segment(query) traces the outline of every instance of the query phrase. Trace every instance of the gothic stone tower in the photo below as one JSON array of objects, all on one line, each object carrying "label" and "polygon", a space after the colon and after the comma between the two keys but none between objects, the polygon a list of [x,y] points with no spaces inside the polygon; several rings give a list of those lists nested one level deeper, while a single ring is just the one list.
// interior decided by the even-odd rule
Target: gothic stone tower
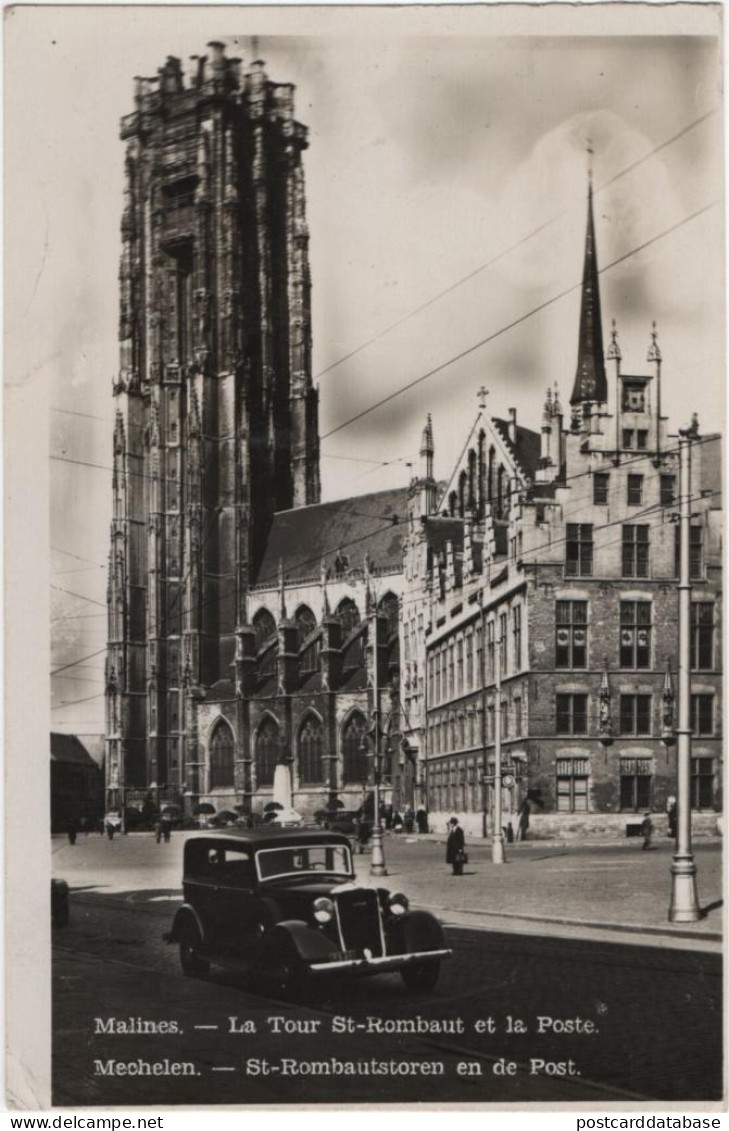
[{"label": "gothic stone tower", "polygon": [[107,804],[118,807],[138,789],[155,786],[171,799],[183,785],[187,733],[195,714],[189,701],[229,674],[234,661],[236,628],[245,620],[246,588],[262,555],[273,512],[319,502],[318,403],[311,381],[310,284],[302,154],[307,145],[305,128],[293,119],[293,86],[269,81],[259,61],[243,74],[240,60],[227,58],[222,44],[210,43],[207,56],[195,59],[193,80],[186,86],[178,59],[169,58],[155,78],[137,78],[136,109],[122,120],[121,135],[127,146],[121,258],[120,371],[114,387],[117,409],[114,442],[107,669]]}]

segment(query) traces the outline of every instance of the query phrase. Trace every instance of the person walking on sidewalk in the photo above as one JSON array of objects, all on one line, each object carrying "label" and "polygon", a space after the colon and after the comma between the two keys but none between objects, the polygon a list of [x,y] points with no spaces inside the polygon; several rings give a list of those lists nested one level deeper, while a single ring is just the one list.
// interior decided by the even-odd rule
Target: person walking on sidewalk
[{"label": "person walking on sidewalk", "polygon": [[449,828],[446,855],[446,863],[452,865],[452,875],[457,876],[463,875],[463,866],[466,861],[464,833],[456,817],[452,817],[449,822]]},{"label": "person walking on sidewalk", "polygon": [[641,826],[641,830],[643,837],[643,842],[642,849],[645,850],[650,849],[654,826],[649,812],[646,812]]}]

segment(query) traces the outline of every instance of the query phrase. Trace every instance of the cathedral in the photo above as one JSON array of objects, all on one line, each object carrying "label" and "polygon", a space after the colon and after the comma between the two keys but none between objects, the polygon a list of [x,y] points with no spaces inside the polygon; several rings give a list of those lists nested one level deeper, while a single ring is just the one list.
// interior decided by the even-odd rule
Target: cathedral
[{"label": "cathedral", "polygon": [[311,377],[310,282],[303,163],[308,131],[294,118],[293,87],[271,81],[258,60],[245,70],[213,42],[186,84],[179,61],[170,57],[154,78],[137,78],[134,110],[120,124],[126,151],[120,282],[120,369],[113,391],[117,406],[113,445],[113,508],[108,596],[106,767],[108,808],[171,804],[190,814],[201,804],[216,810],[259,811],[271,800],[277,767],[285,766],[292,805],[305,816],[328,806],[358,808],[372,779],[374,746],[384,780],[399,806],[413,800],[411,758],[404,759],[399,704],[399,600],[407,488],[320,504],[318,398]]},{"label": "cathedral", "polygon": [[[626,834],[648,810],[666,813],[676,787],[678,439],[662,409],[663,359],[657,330],[647,333],[646,366],[625,371],[617,325],[605,350],[591,186],[588,193],[580,321],[575,329],[576,365],[567,412],[557,388],[547,390],[539,430],[488,411],[483,390],[470,434],[445,485],[434,477],[435,439],[430,417],[423,432],[418,472],[407,487],[321,503],[317,393],[312,384],[310,290],[303,164],[307,130],[294,119],[292,86],[271,81],[258,61],[246,70],[213,42],[186,84],[178,60],[170,57],[154,79],[138,78],[135,110],[121,121],[127,156],[121,263],[120,368],[116,383],[106,689],[106,788],[108,809],[173,805],[189,817],[199,811],[261,815],[280,793],[306,819],[325,809],[359,809],[377,779],[396,809],[425,805],[437,831],[455,812],[469,835],[494,832],[496,743],[501,751],[501,810],[506,828],[519,836],[526,814],[538,836]],[[723,779],[721,671],[721,440],[691,428],[692,519],[691,524],[691,794],[695,831],[715,832]]]}]

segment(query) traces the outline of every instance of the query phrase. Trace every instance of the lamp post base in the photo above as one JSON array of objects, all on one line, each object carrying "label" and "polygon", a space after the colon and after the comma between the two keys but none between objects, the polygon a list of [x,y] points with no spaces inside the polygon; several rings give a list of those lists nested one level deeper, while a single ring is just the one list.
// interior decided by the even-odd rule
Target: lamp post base
[{"label": "lamp post base", "polygon": [[502,833],[494,835],[492,843],[492,851],[491,855],[492,863],[497,864],[501,864],[505,863],[504,843],[503,834]]},{"label": "lamp post base", "polygon": [[373,830],[372,835],[372,851],[370,873],[375,876],[383,876],[387,875],[387,871],[385,863],[382,832],[381,826],[377,825]]},{"label": "lamp post base", "polygon": [[673,858],[671,869],[672,885],[671,900],[668,916],[670,922],[695,922],[702,918],[698,902],[695,877],[697,871],[692,853],[676,853]]}]

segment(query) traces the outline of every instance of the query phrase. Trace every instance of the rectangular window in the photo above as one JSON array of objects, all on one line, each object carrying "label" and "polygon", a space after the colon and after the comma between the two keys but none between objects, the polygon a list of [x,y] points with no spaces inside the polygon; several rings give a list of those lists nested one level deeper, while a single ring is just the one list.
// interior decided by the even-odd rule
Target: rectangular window
[{"label": "rectangular window", "polygon": [[[690,579],[699,579],[703,577],[703,528],[693,524],[690,529],[689,561]],[[681,535],[680,528],[677,524],[675,531],[674,558],[674,577],[680,577],[680,543]]]},{"label": "rectangular window", "polygon": [[634,431],[630,429],[623,429],[622,437],[623,439],[623,448],[629,450],[633,448],[633,443]]},{"label": "rectangular window", "polygon": [[641,382],[623,382],[622,411],[643,413],[645,410],[645,385]]},{"label": "rectangular window", "polygon": [[480,623],[476,629],[476,680],[480,686],[484,679],[483,662],[483,631],[482,626]]},{"label": "rectangular window", "polygon": [[648,577],[649,555],[649,525],[629,525],[622,526],[622,573],[624,577],[636,577],[641,578]]},{"label": "rectangular window", "polygon": [[566,574],[570,576],[591,576],[593,571],[593,555],[592,524],[571,524],[567,523],[566,553]]},{"label": "rectangular window", "polygon": [[507,700],[502,700],[501,705],[501,726],[502,738],[507,739],[509,736],[509,706]]},{"label": "rectangular window", "polygon": [[573,735],[582,735],[587,733],[587,694],[556,694],[556,726],[558,734]]},{"label": "rectangular window", "polygon": [[469,690],[473,688],[473,635],[470,631],[466,636],[465,640],[466,658],[466,685]]},{"label": "rectangular window", "polygon": [[651,735],[651,695],[626,694],[620,696],[620,734],[630,736]]},{"label": "rectangular window", "polygon": [[508,671],[508,643],[507,620],[507,613],[501,613],[499,620],[499,629],[500,637],[499,641],[500,647],[500,670],[502,677]]},{"label": "rectangular window", "polygon": [[648,430],[637,430],[637,446],[638,450],[646,450],[648,442]]},{"label": "rectangular window", "polygon": [[691,609],[691,670],[712,670],[714,666],[714,602],[692,602]]},{"label": "rectangular window", "polygon": [[694,737],[711,736],[714,732],[714,694],[696,694],[691,696],[691,727]]},{"label": "rectangular window", "polygon": [[587,620],[587,601],[556,601],[556,668],[586,668]]},{"label": "rectangular window", "polygon": [[676,501],[676,476],[664,474],[660,476],[660,501],[661,505],[673,505]]},{"label": "rectangular window", "polygon": [[620,768],[620,807],[622,811],[643,811],[650,808],[651,802],[652,768],[650,758],[622,758]]},{"label": "rectangular window", "polygon": [[652,610],[650,601],[621,601],[620,606],[620,668],[650,668],[652,626],[651,622]]},{"label": "rectangular window", "polygon": [[494,681],[495,677],[495,653],[494,622],[490,621],[487,625],[487,682],[490,683]]},{"label": "rectangular window", "polygon": [[608,505],[609,483],[609,474],[605,473],[595,473],[593,477],[593,503],[596,505]]},{"label": "rectangular window", "polygon": [[589,768],[587,759],[573,758],[557,759],[556,767],[557,773],[557,810],[563,812],[586,812],[588,808],[588,790]]},{"label": "rectangular window", "polygon": [[512,611],[513,652],[514,671],[519,671],[522,666],[522,644],[521,615],[522,611],[520,606],[515,606]]},{"label": "rectangular window", "polygon": [[713,809],[714,791],[714,758],[701,758],[691,758],[691,809]]},{"label": "rectangular window", "polygon": [[641,506],[643,501],[643,475],[629,474],[627,478],[627,501],[629,506]]},{"label": "rectangular window", "polygon": [[513,701],[514,721],[514,736],[517,737],[521,736],[523,723],[522,710],[522,701],[521,697],[515,697]]},{"label": "rectangular window", "polygon": [[463,677],[464,667],[463,644],[462,638],[459,638],[456,645],[457,679],[457,689],[456,693],[460,696],[463,692]]}]

